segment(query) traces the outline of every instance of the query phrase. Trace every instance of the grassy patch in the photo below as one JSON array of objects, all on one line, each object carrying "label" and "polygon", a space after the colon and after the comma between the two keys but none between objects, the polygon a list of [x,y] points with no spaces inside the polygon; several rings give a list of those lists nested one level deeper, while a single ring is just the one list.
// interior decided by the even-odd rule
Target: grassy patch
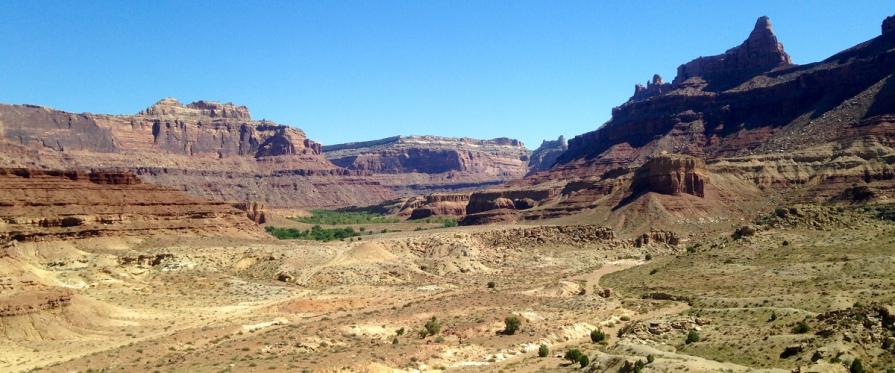
[{"label": "grassy patch", "polygon": [[333,225],[362,224],[397,223],[401,220],[396,217],[389,216],[364,212],[346,212],[323,210],[312,210],[312,216],[297,217],[289,218],[298,222],[310,224]]},{"label": "grassy patch", "polygon": [[318,225],[306,230],[302,230],[291,228],[287,228],[268,226],[264,229],[269,233],[279,239],[298,239],[322,241],[327,241],[338,240],[358,236],[361,234],[350,227],[344,228],[322,228]]}]

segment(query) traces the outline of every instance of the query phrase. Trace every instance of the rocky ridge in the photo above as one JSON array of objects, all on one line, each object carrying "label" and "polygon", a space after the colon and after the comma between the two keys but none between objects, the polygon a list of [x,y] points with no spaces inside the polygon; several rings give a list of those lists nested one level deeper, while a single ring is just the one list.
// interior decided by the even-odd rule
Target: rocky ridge
[{"label": "rocky ridge", "polygon": [[[760,17],[748,38],[740,45],[720,55],[698,58],[682,65],[671,84],[656,75],[646,86],[638,85],[629,101],[613,109],[612,118],[597,130],[573,138],[553,167],[498,188],[472,193],[463,224],[555,218],[582,213],[608,222],[620,231],[649,229],[651,223],[674,225],[685,222],[720,225],[754,215],[773,200],[829,200],[855,184],[865,186],[881,198],[892,194],[895,171],[895,95],[892,82],[895,66],[895,35],[892,31],[892,16],[882,23],[883,34],[812,65],[794,65],[775,36],[768,17]],[[534,207],[517,208],[515,199],[534,199]]]}]

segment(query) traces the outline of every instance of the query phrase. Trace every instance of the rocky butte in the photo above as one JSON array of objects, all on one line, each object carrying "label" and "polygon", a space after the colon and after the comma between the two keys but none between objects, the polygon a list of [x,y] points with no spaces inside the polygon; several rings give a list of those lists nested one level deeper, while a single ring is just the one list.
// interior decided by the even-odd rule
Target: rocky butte
[{"label": "rocky butte", "polygon": [[528,166],[530,172],[544,171],[552,167],[556,162],[560,155],[568,149],[568,146],[564,136],[560,136],[555,140],[544,140],[540,146],[535,150],[531,154]]},{"label": "rocky butte", "polygon": [[892,190],[891,181],[895,175],[895,77],[895,17],[884,20],[881,35],[810,65],[794,65],[778,40],[768,17],[760,17],[744,42],[718,55],[698,58],[679,66],[677,75],[669,84],[656,74],[646,85],[636,85],[633,97],[612,111],[612,118],[597,130],[574,137],[550,169],[530,174],[526,179],[471,195],[464,224],[550,218],[587,211],[594,219],[607,221],[621,229],[641,229],[651,226],[681,226],[739,221],[767,205],[772,200],[795,201],[809,197],[813,200],[832,198],[853,184],[865,185],[873,193]]}]

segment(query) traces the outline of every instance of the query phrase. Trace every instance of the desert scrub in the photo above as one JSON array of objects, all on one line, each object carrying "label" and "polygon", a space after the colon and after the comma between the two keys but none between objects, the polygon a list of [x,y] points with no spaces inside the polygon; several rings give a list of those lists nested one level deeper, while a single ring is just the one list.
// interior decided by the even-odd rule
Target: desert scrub
[{"label": "desert scrub", "polygon": [[583,354],[579,357],[578,362],[580,364],[581,368],[587,367],[590,363],[590,362],[589,358],[585,355]]},{"label": "desert scrub", "polygon": [[519,318],[515,316],[510,316],[505,319],[505,328],[503,332],[507,335],[511,335],[515,334],[518,330],[521,324],[521,322]]},{"label": "desert scrub", "polygon": [[549,354],[549,347],[545,344],[541,344],[539,347],[538,352],[538,356],[544,358],[542,357],[547,357]]},{"label": "desert scrub", "polygon": [[425,323],[424,328],[425,331],[428,336],[433,336],[439,333],[441,329],[441,324],[434,315],[432,318]]},{"label": "desert scrub", "polygon": [[852,373],[864,373],[866,372],[860,359],[859,358],[855,358],[850,365],[849,372]]},{"label": "desert scrub", "polygon": [[799,321],[794,327],[793,325],[792,332],[795,334],[802,334],[807,333],[810,329],[810,328],[807,323],[803,321]]},{"label": "desert scrub", "polygon": [[597,330],[593,330],[590,334],[590,337],[593,343],[598,343],[602,342],[606,339],[606,335],[602,330],[596,329]]},{"label": "desert scrub", "polygon": [[690,330],[686,338],[685,343],[688,344],[694,343],[700,341],[701,337],[698,331],[694,330]]},{"label": "desert scrub", "polygon": [[564,355],[564,359],[569,361],[573,363],[578,362],[583,355],[584,357],[584,354],[578,349],[568,349]]},{"label": "desert scrub", "polygon": [[363,224],[386,223],[396,223],[400,222],[400,218],[389,216],[364,212],[350,212],[322,210],[312,210],[311,216],[293,217],[289,219],[299,222],[310,224],[333,225]]},{"label": "desert scrub", "polygon": [[351,227],[341,228],[323,228],[318,225],[316,225],[308,230],[302,230],[291,228],[286,228],[270,226],[265,227],[266,232],[281,240],[290,239],[298,239],[322,241],[341,240],[361,235]]}]

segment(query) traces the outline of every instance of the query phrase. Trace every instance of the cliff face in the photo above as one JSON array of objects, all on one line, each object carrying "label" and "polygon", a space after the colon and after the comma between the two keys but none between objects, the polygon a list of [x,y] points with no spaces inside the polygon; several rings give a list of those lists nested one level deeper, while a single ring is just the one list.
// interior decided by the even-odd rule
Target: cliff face
[{"label": "cliff face", "polygon": [[529,152],[520,141],[506,138],[483,140],[467,138],[453,138],[433,136],[396,136],[377,140],[324,146],[323,155],[334,164],[354,172],[369,173],[369,177],[392,187],[401,195],[416,195],[443,192],[454,193],[498,184],[523,177],[527,172]]},{"label": "cliff face", "polygon": [[260,235],[260,231],[244,212],[222,202],[214,202],[191,196],[176,190],[143,183],[130,172],[88,172],[0,168],[0,240],[12,239],[20,241],[66,238],[78,238],[107,235],[117,236],[128,235],[167,234],[174,232],[215,235],[227,234],[246,235]]},{"label": "cliff face", "polygon": [[596,131],[577,136],[570,141],[569,150],[558,159],[559,164],[588,163],[601,172],[631,162],[642,163],[653,153],[663,151],[709,158],[755,154],[774,150],[803,148],[842,138],[848,128],[847,123],[856,123],[879,115],[893,113],[890,78],[895,67],[895,36],[885,34],[818,63],[794,67],[772,33],[769,21],[762,17],[744,44],[718,56],[700,58],[681,66],[673,83],[658,82],[651,87],[637,89],[629,101],[614,109],[612,119]]},{"label": "cliff face", "polygon": [[496,180],[521,177],[525,174],[529,152],[519,140],[503,138],[484,140],[465,138],[452,138],[432,136],[398,136],[384,139],[358,143],[341,144],[323,147],[324,155],[335,164],[349,169],[368,171],[379,173],[417,173],[434,174],[452,172],[481,174],[491,176]]},{"label": "cliff face", "polygon": [[568,149],[568,147],[564,136],[560,136],[557,140],[552,141],[544,140],[540,146],[535,150],[531,154],[528,166],[530,172],[535,172],[547,170],[555,164],[560,155]]},{"label": "cliff face", "polygon": [[[862,184],[878,195],[890,195],[895,189],[895,33],[895,17],[885,18],[880,36],[843,51],[823,61],[801,66],[793,64],[774,34],[769,19],[761,17],[744,43],[716,56],[698,58],[680,66],[674,80],[669,84],[656,74],[646,85],[636,85],[633,97],[612,111],[612,119],[595,131],[575,136],[550,170],[536,172],[503,188],[472,193],[463,223],[552,218],[587,211],[622,230],[651,228],[653,224],[712,224],[743,219],[776,201],[827,200],[853,184]],[[534,199],[537,207],[519,210],[508,196],[551,190],[556,194]]]},{"label": "cliff face", "polygon": [[309,139],[302,130],[272,122],[253,120],[246,106],[200,100],[185,105],[172,98],[166,98],[134,115],[74,114],[31,105],[0,105],[0,163],[0,167],[72,169],[106,169],[112,167],[130,170],[149,182],[181,189],[198,196],[227,201],[256,201],[272,207],[337,207],[373,204],[403,196],[478,188],[520,178],[525,174],[529,153],[520,141],[504,138],[489,140],[427,136],[396,137],[373,141],[327,147],[326,158],[321,145]]},{"label": "cliff face", "polygon": [[650,160],[637,170],[632,181],[632,189],[635,194],[641,194],[652,192],[670,195],[678,195],[683,193],[701,197],[705,197],[705,165],[703,159],[685,156],[668,156],[662,155]]},{"label": "cliff face", "polygon": [[135,115],[123,116],[68,113],[30,105],[0,105],[0,153],[5,154],[0,165],[11,167],[70,169],[98,169],[117,168],[129,170],[150,182],[187,191],[194,195],[229,201],[256,201],[277,207],[324,207],[374,203],[397,196],[395,190],[361,173],[344,169],[332,164],[321,155],[322,146],[308,139],[301,130],[267,121],[253,121],[246,107],[207,101],[199,101],[184,105],[168,97]]}]

